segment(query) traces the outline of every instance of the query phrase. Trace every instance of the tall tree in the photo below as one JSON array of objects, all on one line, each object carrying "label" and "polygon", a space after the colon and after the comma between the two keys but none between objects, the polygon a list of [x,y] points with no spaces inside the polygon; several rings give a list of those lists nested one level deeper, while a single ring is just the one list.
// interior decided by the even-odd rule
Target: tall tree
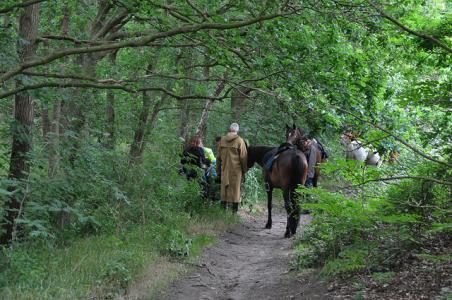
[{"label": "tall tree", "polygon": [[[134,134],[134,137],[130,149],[130,163],[133,164],[139,162],[142,153],[143,145],[143,140],[148,121],[150,108],[152,103],[152,98],[154,95],[154,93],[147,91],[142,91],[142,105],[137,124]],[[157,61],[157,57],[155,57],[154,61],[149,64],[147,68],[146,74],[149,75],[153,73],[155,69],[155,65]]]},{"label": "tall tree", "polygon": [[[112,90],[107,90],[106,101],[106,139],[104,143],[105,147],[110,149],[114,149],[116,140],[115,125],[115,109],[114,104],[115,100],[115,96]],[[109,59],[112,66],[116,65],[116,58],[117,50],[115,52],[109,55]]]},{"label": "tall tree", "polygon": [[[32,130],[34,117],[33,100],[31,96],[26,93],[19,93],[15,95],[14,116],[14,123],[12,127],[13,134],[13,140],[11,153],[9,177],[14,180],[21,181],[26,179],[30,170],[30,160],[29,155],[32,148]],[[38,33],[39,17],[39,12],[40,4],[39,3],[25,7],[19,18],[19,34],[20,40],[17,46],[18,57],[21,63],[25,63],[33,59],[36,53],[36,41]],[[5,223],[3,226],[4,232],[0,237],[0,243],[5,244],[11,242],[15,234],[16,225],[15,221],[19,214],[25,196],[21,193],[14,193],[9,199],[6,209]],[[21,82],[16,79],[16,86],[20,86]],[[9,188],[12,192],[18,186]]]},{"label": "tall tree", "polygon": [[196,129],[195,134],[196,135],[200,137],[204,140],[206,136],[207,130],[207,123],[209,115],[210,110],[211,110],[214,103],[214,98],[218,97],[224,89],[226,85],[226,78],[227,74],[225,73],[218,83],[215,89],[211,95],[211,98],[206,100],[202,111],[201,116]]}]

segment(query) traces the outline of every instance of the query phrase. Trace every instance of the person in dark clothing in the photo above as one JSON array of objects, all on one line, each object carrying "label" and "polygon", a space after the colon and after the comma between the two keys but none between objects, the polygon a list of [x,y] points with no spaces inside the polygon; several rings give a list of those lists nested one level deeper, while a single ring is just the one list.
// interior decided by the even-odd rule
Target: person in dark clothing
[{"label": "person in dark clothing", "polygon": [[320,151],[316,141],[313,139],[304,138],[301,142],[301,149],[304,153],[306,156],[308,164],[308,174],[307,179],[305,183],[305,186],[309,188],[313,187],[314,183],[315,170],[317,159],[318,154],[319,156],[319,151]]},{"label": "person in dark clothing", "polygon": [[198,173],[196,168],[199,168],[205,170],[209,163],[205,156],[204,151],[202,147],[202,142],[200,138],[196,136],[191,138],[189,143],[183,152],[181,160],[182,168],[183,173],[187,176],[187,179],[195,179]]}]

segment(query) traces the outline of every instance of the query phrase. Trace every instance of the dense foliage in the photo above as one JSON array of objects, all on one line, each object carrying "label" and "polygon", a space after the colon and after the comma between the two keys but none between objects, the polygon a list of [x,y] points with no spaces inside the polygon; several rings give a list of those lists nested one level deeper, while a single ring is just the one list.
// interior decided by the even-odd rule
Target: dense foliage
[{"label": "dense foliage", "polygon": [[[420,184],[418,180],[404,180],[396,185],[388,185],[384,183],[375,183],[371,188],[361,185],[376,175],[359,165],[348,166],[342,162],[338,162],[339,169],[335,169],[335,177],[339,174],[338,170],[355,174],[350,182],[355,185],[343,186],[332,193],[324,189],[303,192],[309,195],[301,206],[311,211],[315,217],[301,238],[297,247],[299,266],[309,267],[323,265],[322,272],[326,275],[348,275],[356,271],[377,272],[387,272],[411,260],[417,255],[447,255],[450,242],[448,235],[451,229],[450,218],[450,188],[427,181]],[[414,167],[411,174],[440,178],[444,176],[444,169],[430,163],[425,163]],[[358,187],[354,191],[353,186]]]},{"label": "dense foliage", "polygon": [[[14,286],[11,298],[19,290],[29,288],[39,295],[39,279],[48,276],[50,285],[53,279],[43,266],[51,261],[44,253],[75,249],[86,240],[98,238],[105,248],[124,247],[118,259],[103,263],[103,268],[86,282],[116,280],[126,286],[134,264],[138,265],[145,242],[156,246],[156,251],[181,257],[190,252],[190,236],[184,229],[190,220],[206,214],[221,218],[215,208],[204,208],[197,182],[188,182],[178,174],[179,157],[184,141],[194,134],[202,136],[206,145],[214,149],[214,137],[223,134],[232,120],[240,123],[242,135],[249,144],[278,144],[283,141],[284,124],[294,122],[311,135],[320,138],[331,152],[331,160],[324,168],[323,189],[309,191],[302,204],[316,216],[301,238],[298,263],[303,266],[322,266],[325,274],[347,273],[353,271],[386,271],[399,264],[412,252],[435,255],[419,250],[432,241],[442,241],[444,248],[450,247],[450,240],[445,239],[450,231],[451,144],[452,126],[450,110],[451,10],[447,1],[301,1],[155,1],[123,0],[20,1],[8,0],[0,2],[0,189],[1,241],[4,245],[0,266],[0,289]],[[391,153],[401,154],[393,165],[385,163],[381,169],[365,169],[342,159],[338,136],[345,130],[356,133],[362,142],[377,149],[387,162]],[[259,170],[252,170],[247,176],[244,192],[248,208],[264,197]],[[129,249],[126,241],[139,244],[140,231],[146,231],[139,247]],[[48,291],[46,297],[61,297],[58,291]],[[84,292],[66,297],[82,297]]]}]

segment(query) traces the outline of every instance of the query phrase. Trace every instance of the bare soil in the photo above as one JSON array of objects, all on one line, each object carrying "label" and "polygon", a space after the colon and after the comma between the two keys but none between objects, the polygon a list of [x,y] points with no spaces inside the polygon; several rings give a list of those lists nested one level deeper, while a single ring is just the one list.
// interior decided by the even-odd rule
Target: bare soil
[{"label": "bare soil", "polygon": [[[301,279],[296,276],[296,272],[290,269],[290,260],[292,256],[292,239],[283,238],[286,224],[286,216],[282,213],[273,216],[273,229],[264,229],[265,221],[264,216],[254,217],[242,213],[243,222],[234,226],[219,237],[218,243],[206,249],[200,261],[194,266],[192,270],[175,282],[165,291],[155,297],[160,300],[177,299],[183,300],[194,299],[245,299],[249,300],[254,299],[334,299],[327,294],[327,284],[310,275]],[[302,230],[306,223],[310,221],[310,216],[302,216],[299,230]]]}]

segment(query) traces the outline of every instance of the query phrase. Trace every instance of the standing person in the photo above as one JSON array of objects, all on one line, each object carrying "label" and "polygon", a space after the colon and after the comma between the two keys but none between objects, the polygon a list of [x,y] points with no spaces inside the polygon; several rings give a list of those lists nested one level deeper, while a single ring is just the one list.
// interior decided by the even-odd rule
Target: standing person
[{"label": "standing person", "polygon": [[313,139],[303,138],[301,142],[301,149],[304,153],[306,156],[308,164],[308,174],[307,179],[305,183],[305,187],[309,187],[307,188],[313,187],[314,182],[315,170],[318,152],[319,148],[315,140]]},{"label": "standing person", "polygon": [[[215,167],[216,171],[216,175],[215,182],[217,183],[221,183],[221,164],[217,162],[216,161]],[[219,147],[221,139],[221,136],[216,136],[214,140],[215,147],[215,151],[218,155],[219,153]]]},{"label": "standing person", "polygon": [[205,157],[208,163],[208,168],[205,172],[209,171],[209,175],[210,177],[210,173],[213,177],[216,177],[217,176],[216,171],[216,158],[212,149],[207,147],[205,147],[201,142],[201,147],[203,148]]},{"label": "standing person", "polygon": [[204,178],[206,185],[206,198],[212,201],[220,200],[219,193],[219,185],[217,181],[216,164],[216,158],[212,149],[205,146],[202,143],[201,146],[203,148],[204,152],[207,162],[207,170],[206,168]]},{"label": "standing person", "polygon": [[198,172],[195,168],[206,169],[206,164],[208,163],[205,156],[204,151],[202,147],[202,142],[200,138],[194,135],[190,140],[188,145],[185,148],[182,155],[181,161],[183,173],[187,176],[187,179],[196,179]]},{"label": "standing person", "polygon": [[221,138],[218,148],[217,163],[217,172],[219,175],[221,169],[221,203],[222,207],[226,208],[226,205],[232,204],[232,209],[233,213],[237,213],[239,204],[241,200],[240,197],[240,186],[247,170],[247,149],[244,140],[238,135],[239,129],[239,125],[236,123],[232,123],[229,128],[229,132]]}]

